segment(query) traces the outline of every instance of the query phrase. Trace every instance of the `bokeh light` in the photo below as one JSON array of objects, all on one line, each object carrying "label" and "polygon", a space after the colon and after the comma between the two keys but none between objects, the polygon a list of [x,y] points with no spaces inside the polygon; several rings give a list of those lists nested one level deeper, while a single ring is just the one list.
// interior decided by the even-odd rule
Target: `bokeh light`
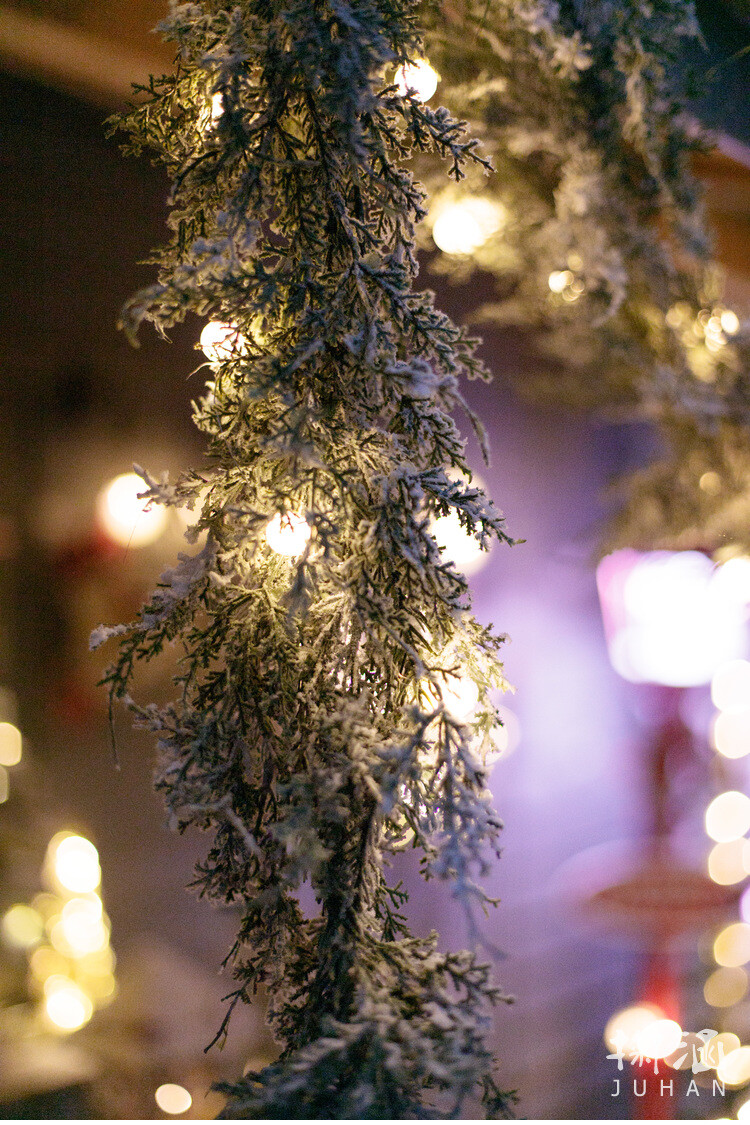
[{"label": "bokeh light", "polygon": [[748,984],[748,977],[744,969],[740,967],[731,968],[721,967],[711,973],[704,984],[704,998],[710,1006],[719,1008],[730,1007],[739,1002],[746,995]]},{"label": "bokeh light", "polygon": [[0,804],[4,804],[8,799],[10,795],[10,776],[7,769],[3,766],[0,765]]},{"label": "bokeh light", "polygon": [[604,1031],[604,1040],[610,1051],[620,1050],[627,1054],[631,1054],[637,1050],[636,1043],[637,1039],[649,1026],[664,1019],[664,1013],[656,1006],[648,1003],[630,1006],[615,1013],[609,1020]]},{"label": "bokeh light", "polygon": [[45,1011],[48,1018],[59,1030],[70,1032],[77,1030],[86,1024],[93,1014],[93,1005],[91,999],[75,982],[64,976],[51,976],[44,984],[45,1000]]},{"label": "bokeh light", "polygon": [[716,717],[712,725],[711,738],[714,748],[723,756],[730,759],[738,759],[750,753],[750,708],[743,710],[722,711]]},{"label": "bokeh light", "polygon": [[126,473],[118,476],[108,483],[99,494],[97,501],[97,515],[101,526],[110,539],[122,546],[139,547],[148,545],[158,539],[166,527],[168,511],[161,505],[148,506],[149,500],[139,498],[139,493],[146,492],[147,486],[143,479],[135,473]]},{"label": "bokeh light", "polygon": [[456,510],[447,515],[438,517],[433,521],[431,530],[445,560],[452,563],[465,574],[470,575],[479,571],[489,559],[489,551],[482,549],[476,536],[467,531],[462,525]]},{"label": "bokeh light", "polygon": [[245,354],[247,350],[247,341],[236,326],[225,322],[210,321],[204,327],[201,333],[199,343],[207,359],[214,364],[219,364],[235,356]]},{"label": "bokeh light", "polygon": [[444,253],[456,256],[468,256],[487,242],[504,224],[506,217],[506,210],[498,202],[479,196],[471,196],[442,205],[438,210],[432,229],[432,236],[435,243]]},{"label": "bokeh light", "polygon": [[158,1087],[155,1093],[155,1100],[159,1108],[165,1113],[172,1115],[177,1115],[187,1112],[192,1104],[192,1098],[189,1092],[182,1086],[171,1083],[167,1083]]},{"label": "bokeh light", "polygon": [[395,79],[395,83],[400,94],[404,97],[409,90],[415,98],[422,102],[428,101],[436,91],[439,80],[439,76],[427,59],[422,58],[411,64],[404,64],[397,68]]},{"label": "bokeh light", "polygon": [[745,965],[750,959],[750,925],[743,922],[736,922],[726,927],[719,933],[714,942],[713,951],[714,959],[719,966],[732,968]]},{"label": "bokeh light", "polygon": [[64,832],[56,835],[50,842],[47,852],[49,865],[57,882],[68,891],[77,894],[86,894],[96,890],[100,883],[101,872],[97,850],[91,842],[81,836]]},{"label": "bokeh light", "polygon": [[722,711],[750,708],[750,662],[742,659],[725,662],[715,672],[711,682],[711,697],[715,707]]},{"label": "bokeh light", "polygon": [[9,722],[0,722],[0,764],[4,767],[13,767],[21,761],[22,755],[23,742],[21,733],[15,725]]},{"label": "bokeh light", "polygon": [[741,1041],[736,1034],[729,1032],[722,1032],[712,1037],[705,1045],[702,1052],[702,1060],[704,1064],[715,1069],[719,1067],[727,1055],[741,1047]]},{"label": "bokeh light", "polygon": [[265,535],[269,546],[277,553],[283,556],[292,558],[298,557],[304,552],[311,535],[311,527],[302,516],[292,510],[284,513],[277,513],[267,525]]},{"label": "bokeh light", "polygon": [[735,1088],[743,1085],[750,1080],[750,1047],[742,1046],[726,1054],[716,1069],[717,1078],[728,1086]]},{"label": "bokeh light", "polygon": [[711,801],[705,813],[705,824],[707,834],[718,843],[737,841],[750,829],[750,798],[742,792],[731,790],[719,795]]},{"label": "bokeh light", "polygon": [[637,1054],[653,1059],[661,1059],[675,1052],[680,1045],[683,1035],[682,1029],[676,1021],[663,1018],[649,1022],[634,1035],[635,1048]]},{"label": "bokeh light", "polygon": [[8,909],[3,916],[0,928],[3,938],[7,944],[15,948],[24,949],[31,948],[42,940],[44,933],[44,923],[42,917],[33,907],[23,904],[15,904]]}]

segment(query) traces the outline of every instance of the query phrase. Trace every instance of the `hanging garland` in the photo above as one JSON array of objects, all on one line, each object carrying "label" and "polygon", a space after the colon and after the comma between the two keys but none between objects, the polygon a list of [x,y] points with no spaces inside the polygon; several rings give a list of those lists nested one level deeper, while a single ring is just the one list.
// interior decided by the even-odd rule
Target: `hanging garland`
[{"label": "hanging garland", "polygon": [[699,36],[692,0],[556,3],[545,0],[468,0],[446,5],[427,33],[428,56],[441,77],[440,97],[469,123],[497,170],[490,178],[471,171],[465,186],[445,188],[424,161],[419,166],[433,197],[428,223],[439,246],[442,226],[461,220],[461,206],[484,207],[484,217],[475,212],[478,234],[454,248],[449,241],[443,268],[467,278],[476,267],[495,276],[495,286],[479,314],[489,320],[534,329],[536,343],[546,356],[532,389],[549,401],[590,409],[620,420],[648,419],[655,423],[664,445],[663,456],[620,484],[621,506],[604,546],[722,547],[726,555],[750,549],[750,330],[723,301],[720,273],[713,262],[702,210],[700,188],[690,170],[690,157],[707,143],[685,112],[679,77],[682,44]]},{"label": "hanging garland", "polygon": [[[439,953],[435,937],[412,936],[401,911],[406,894],[385,881],[384,858],[409,846],[421,850],[424,876],[450,879],[476,939],[475,910],[488,901],[474,880],[496,848],[500,822],[491,808],[484,763],[498,718],[487,692],[505,686],[497,655],[502,639],[472,618],[466,579],[443,558],[432,533],[433,519],[453,512],[482,545],[509,540],[500,515],[471,479],[451,411],[463,407],[457,379],[486,377],[469,338],[433,308],[430,295],[414,291],[413,224],[424,216],[424,196],[402,164],[415,152],[447,157],[454,178],[485,162],[457,120],[388,84],[394,69],[419,53],[417,10],[409,0],[328,1],[175,3],[161,29],[179,48],[176,74],[150,82],[137,106],[118,123],[130,133],[129,152],[151,151],[172,177],[170,242],[153,256],[159,280],[128,302],[122,323],[132,339],[145,319],[162,334],[190,313],[211,318],[200,339],[212,376],[193,416],[208,439],[208,465],[171,483],[142,474],[152,502],[201,510],[188,536],[197,549],[161,576],[157,590],[134,623],[95,630],[93,646],[118,635],[120,651],[104,682],[158,738],[157,784],[178,832],[193,824],[214,834],[195,881],[200,894],[241,912],[240,930],[228,958],[236,983],[217,1041],[225,1035],[232,1008],[264,986],[270,999],[269,1022],[282,1050],[277,1063],[228,1087],[227,1118],[400,1118],[458,1114],[466,1098],[482,1093],[489,1116],[506,1115],[512,1099],[497,1088],[483,1037],[498,993],[485,962],[473,952]],[[167,706],[139,705],[129,696],[135,668],[175,641],[181,647],[176,700]],[[308,917],[298,899],[306,883],[313,891],[320,914]]]}]

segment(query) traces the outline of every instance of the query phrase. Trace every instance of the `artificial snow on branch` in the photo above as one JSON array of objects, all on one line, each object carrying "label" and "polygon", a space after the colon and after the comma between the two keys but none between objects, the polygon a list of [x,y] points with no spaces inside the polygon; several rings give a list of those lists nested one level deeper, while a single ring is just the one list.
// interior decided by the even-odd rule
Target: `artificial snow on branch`
[{"label": "artificial snow on branch", "polygon": [[[497,1088],[484,1035],[498,992],[476,953],[439,953],[435,937],[412,937],[401,911],[404,893],[384,879],[387,854],[410,846],[422,850],[424,875],[450,879],[469,920],[486,900],[475,880],[496,850],[500,822],[491,807],[484,761],[498,717],[487,693],[505,686],[497,654],[503,639],[472,618],[466,579],[442,556],[432,531],[435,518],[453,511],[485,547],[494,537],[510,544],[500,513],[472,482],[452,412],[463,408],[458,380],[486,376],[470,338],[433,307],[431,294],[415,291],[414,224],[425,215],[424,194],[403,165],[417,153],[437,153],[458,182],[466,167],[489,168],[474,141],[445,109],[432,110],[392,82],[396,67],[419,55],[418,6],[408,0],[208,0],[174,5],[160,29],[179,46],[176,74],[152,81],[119,125],[130,132],[129,152],[150,151],[171,175],[171,240],[154,257],[158,280],[126,305],[122,323],[133,339],[145,319],[163,334],[190,312],[212,320],[203,344],[211,375],[193,416],[208,440],[208,464],[171,485],[144,476],[144,490],[155,503],[197,506],[201,514],[187,535],[202,548],[165,572],[151,600],[125,634],[105,679],[113,700],[124,699],[158,740],[157,784],[178,831],[192,824],[212,832],[212,844],[195,877],[200,894],[240,912],[240,931],[228,958],[236,983],[230,1007],[266,987],[278,1062],[231,1085],[225,1116],[236,1118],[405,1118],[459,1114],[466,1098],[482,1092],[490,1116],[505,1115],[512,1099]],[[129,696],[134,669],[178,641],[177,698],[167,706],[136,704]],[[298,899],[304,884],[312,887],[320,914],[307,917]],[[121,630],[95,630],[96,643]]]},{"label": "artificial snow on branch", "polygon": [[693,0],[562,0],[451,0],[428,29],[428,54],[441,76],[440,97],[467,120],[497,169],[489,179],[470,172],[464,185],[447,187],[424,161],[419,170],[434,192],[428,223],[439,246],[454,207],[480,204],[497,217],[466,253],[449,249],[441,267],[467,278],[475,267],[495,275],[498,284],[479,315],[532,330],[541,355],[539,374],[525,382],[549,401],[573,405],[622,420],[647,419],[655,423],[664,448],[658,462],[621,484],[619,513],[604,546],[698,546],[737,552],[750,550],[750,330],[726,304],[705,223],[700,188],[690,169],[690,157],[708,142],[685,110],[683,44],[700,36]]}]

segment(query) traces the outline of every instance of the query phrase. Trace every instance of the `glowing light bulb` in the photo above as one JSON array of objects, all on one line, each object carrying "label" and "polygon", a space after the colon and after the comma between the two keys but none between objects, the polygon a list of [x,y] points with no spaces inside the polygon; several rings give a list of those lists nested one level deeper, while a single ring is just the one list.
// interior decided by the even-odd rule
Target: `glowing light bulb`
[{"label": "glowing light bulb", "polygon": [[726,1054],[716,1069],[717,1079],[729,1086],[735,1088],[745,1084],[750,1078],[750,1047],[742,1046]]},{"label": "glowing light bulb", "polygon": [[7,944],[20,949],[29,949],[40,942],[44,934],[44,925],[43,920],[37,911],[25,904],[15,904],[6,911],[0,924],[2,935]]},{"label": "glowing light bulb", "polygon": [[182,1086],[171,1083],[167,1083],[160,1086],[155,1093],[155,1100],[158,1106],[162,1111],[171,1115],[178,1115],[186,1112],[192,1106],[192,1098],[189,1092]]},{"label": "glowing light bulb", "polygon": [[21,761],[23,740],[21,733],[15,725],[9,722],[0,722],[0,765],[7,767],[15,766]]},{"label": "glowing light bulb", "polygon": [[69,1032],[77,1030],[86,1024],[93,1014],[93,1005],[87,994],[73,981],[63,976],[52,976],[44,984],[45,998],[45,1011],[48,1018],[58,1029]]},{"label": "glowing light bulb", "polygon": [[750,753],[750,707],[742,710],[723,711],[715,718],[712,728],[712,741],[715,748],[722,756],[732,759],[738,759]]},{"label": "glowing light bulb", "polygon": [[277,513],[267,525],[265,534],[268,544],[276,553],[291,558],[298,557],[304,552],[311,535],[311,528],[304,518],[292,510],[284,513]]},{"label": "glowing light bulb", "polygon": [[731,310],[725,308],[720,315],[720,322],[722,330],[730,335],[734,335],[739,331],[740,325],[739,317]]},{"label": "glowing light bulb", "polygon": [[432,532],[445,559],[468,575],[475,573],[483,567],[489,558],[489,552],[482,549],[476,537],[463,527],[456,511],[451,511],[448,515],[437,517],[432,524]]},{"label": "glowing light bulb", "polygon": [[432,236],[435,243],[446,254],[458,256],[467,256],[482,246],[502,227],[506,217],[505,207],[495,201],[477,196],[472,196],[445,205],[439,211],[433,225]]},{"label": "glowing light bulb", "polygon": [[718,843],[736,841],[750,829],[750,798],[743,793],[730,790],[719,795],[709,805],[705,814],[706,833]]},{"label": "glowing light bulb", "polygon": [[148,488],[142,478],[135,473],[126,473],[116,477],[101,491],[97,500],[97,514],[102,528],[113,541],[123,546],[141,547],[153,542],[162,534],[167,522],[167,511],[161,505],[149,506],[150,501],[138,497]]},{"label": "glowing light bulb", "polygon": [[720,967],[735,968],[745,965],[750,959],[750,925],[744,922],[732,923],[723,929],[715,939],[713,949],[714,959]]},{"label": "glowing light bulb", "polygon": [[711,682],[711,697],[714,704],[721,712],[750,707],[750,662],[742,659],[725,662],[716,671]]},{"label": "glowing light bulb", "polygon": [[247,348],[247,341],[236,326],[228,323],[216,321],[210,321],[204,327],[201,333],[199,342],[201,348],[209,361],[214,364],[219,364],[236,356],[246,354]]},{"label": "glowing light bulb", "polygon": [[711,880],[719,885],[729,886],[743,881],[748,874],[747,863],[747,853],[748,841],[741,839],[734,839],[728,842],[717,843],[712,849],[708,857],[708,873]]},{"label": "glowing light bulb", "polygon": [[421,686],[424,693],[436,707],[441,701],[445,710],[455,722],[466,722],[472,715],[477,705],[479,698],[479,688],[475,681],[467,676],[462,676],[449,673],[439,673],[439,686],[431,681],[423,680]]},{"label": "glowing light bulb", "polygon": [[569,270],[555,270],[550,273],[548,280],[548,287],[554,293],[561,294],[571,283],[574,279],[574,274]]},{"label": "glowing light bulb", "polygon": [[68,963],[65,957],[45,944],[36,949],[31,956],[29,963],[30,970],[35,979],[43,983],[52,976],[64,976],[67,970]]},{"label": "glowing light bulb", "polygon": [[439,76],[427,60],[423,58],[412,64],[403,64],[396,71],[395,82],[400,94],[404,97],[409,91],[417,99],[422,102],[428,101],[435,92],[439,81]]},{"label": "glowing light bulb", "polygon": [[101,872],[97,850],[91,842],[84,838],[70,833],[59,833],[53,838],[48,847],[48,854],[51,868],[57,881],[68,891],[78,894],[85,894],[96,890],[100,882]]},{"label": "glowing light bulb", "polygon": [[723,967],[714,971],[707,979],[704,984],[704,996],[706,1003],[714,1007],[730,1007],[739,1002],[745,995],[748,985],[748,979],[745,971],[742,967],[729,968]]},{"label": "glowing light bulb", "polygon": [[500,758],[506,758],[511,755],[520,743],[521,731],[519,720],[515,713],[508,708],[502,706],[496,708],[500,720],[502,724],[493,726],[490,732],[490,740],[492,748],[484,754],[484,764],[489,767],[496,763]]},{"label": "glowing light bulb", "polygon": [[724,1032],[716,1035],[707,1041],[701,1052],[701,1060],[705,1065],[715,1068],[721,1065],[724,1059],[730,1052],[740,1048],[741,1041],[734,1033]]},{"label": "glowing light bulb", "polygon": [[664,1014],[656,1005],[643,1004],[628,1007],[617,1012],[612,1016],[605,1027],[604,1036],[605,1043],[611,1051],[620,1049],[627,1054],[633,1053],[636,1049],[636,1039],[641,1034],[651,1025],[664,1019]]},{"label": "glowing light bulb", "polygon": [[64,905],[60,921],[52,929],[51,936],[52,944],[62,952],[69,952],[76,958],[102,950],[109,944],[109,930],[103,918],[101,901],[95,896],[90,899],[74,898]]},{"label": "glowing light bulb", "polygon": [[217,92],[212,95],[211,102],[211,109],[210,116],[211,122],[215,124],[223,116],[224,110],[224,98],[222,92]]},{"label": "glowing light bulb", "polygon": [[653,1059],[664,1058],[676,1051],[682,1041],[683,1033],[682,1029],[676,1021],[662,1018],[650,1022],[635,1034],[635,1045],[637,1054]]}]

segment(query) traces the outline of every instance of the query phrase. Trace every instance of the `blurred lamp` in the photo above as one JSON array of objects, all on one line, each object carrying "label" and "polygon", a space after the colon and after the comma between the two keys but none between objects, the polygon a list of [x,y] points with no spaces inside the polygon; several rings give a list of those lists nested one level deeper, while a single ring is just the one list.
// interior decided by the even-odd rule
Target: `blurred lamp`
[{"label": "blurred lamp", "polygon": [[100,493],[97,500],[97,514],[103,530],[115,543],[128,547],[140,547],[155,541],[162,534],[167,522],[167,512],[163,506],[151,505],[149,500],[140,498],[139,493],[145,492],[147,487],[143,479],[135,473],[117,475]]},{"label": "blurred lamp", "polygon": [[746,648],[745,614],[750,588],[736,566],[728,575],[725,567],[716,567],[707,556],[696,551],[639,553],[628,549],[608,555],[597,568],[597,580],[610,658],[616,671],[630,682],[647,682],[679,687],[707,684],[722,665],[743,656]]}]

